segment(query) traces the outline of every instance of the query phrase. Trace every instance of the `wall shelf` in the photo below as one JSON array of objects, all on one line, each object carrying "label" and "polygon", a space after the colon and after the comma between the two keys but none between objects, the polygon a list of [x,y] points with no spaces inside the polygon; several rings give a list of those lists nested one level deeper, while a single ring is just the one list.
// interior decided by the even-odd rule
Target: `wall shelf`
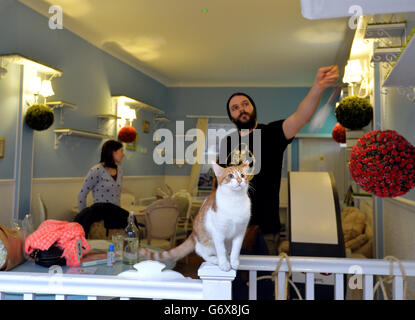
[{"label": "wall shelf", "polygon": [[45,104],[49,106],[53,109],[59,109],[60,111],[60,124],[63,125],[64,123],[63,108],[68,108],[76,111],[77,107],[75,104],[69,102],[63,101],[47,101]]},{"label": "wall shelf", "polygon": [[155,107],[143,102],[130,97],[125,95],[116,95],[111,97],[120,101],[121,101],[126,105],[133,108],[138,109],[139,111],[143,110],[151,112],[155,114],[164,114],[164,111],[161,110]]},{"label": "wall shelf", "polygon": [[105,119],[120,119],[122,118],[118,116],[113,114],[101,114],[97,115],[98,118]]},{"label": "wall shelf", "polygon": [[415,37],[413,37],[407,45],[404,51],[403,51],[395,65],[386,79],[383,83],[383,87],[415,87]]},{"label": "wall shelf", "polygon": [[12,53],[10,54],[1,54],[0,56],[0,60],[4,61],[6,63],[14,63],[19,65],[28,66],[34,68],[39,72],[41,72],[47,75],[60,77],[63,74],[61,70],[52,67],[33,59],[27,57],[20,54]]},{"label": "wall shelf", "polygon": [[368,24],[366,29],[365,32],[364,38],[367,39],[372,39],[387,38],[396,37],[403,38],[405,34],[406,27],[406,23],[405,22],[401,22],[399,23],[374,24]]},{"label": "wall shelf", "polygon": [[393,48],[383,47],[379,47],[374,50],[374,53],[371,59],[371,62],[391,62],[396,61],[397,57],[401,52],[402,48],[395,47]]},{"label": "wall shelf", "polygon": [[170,120],[168,118],[164,117],[156,117],[155,116],[154,121],[161,122],[170,122]]},{"label": "wall shelf", "polygon": [[47,105],[54,109],[57,108],[62,108],[77,109],[77,106],[74,104],[69,102],[63,101],[50,101],[46,102],[46,106]]},{"label": "wall shelf", "polygon": [[81,130],[68,128],[62,128],[60,129],[56,129],[54,130],[55,136],[55,141],[54,150],[58,149],[59,143],[63,136],[77,136],[90,138],[97,139],[112,139],[115,137],[107,135],[106,135],[99,133]]}]

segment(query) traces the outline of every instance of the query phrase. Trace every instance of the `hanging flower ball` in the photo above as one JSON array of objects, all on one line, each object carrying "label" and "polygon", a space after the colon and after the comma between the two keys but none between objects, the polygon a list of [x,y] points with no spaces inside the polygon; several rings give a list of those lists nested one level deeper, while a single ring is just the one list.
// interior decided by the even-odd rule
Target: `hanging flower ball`
[{"label": "hanging flower ball", "polygon": [[373,117],[373,108],[368,99],[356,97],[357,96],[349,96],[342,99],[336,108],[335,113],[337,121],[343,126],[348,129],[355,130],[363,128],[369,124]]},{"label": "hanging flower ball", "polygon": [[340,123],[336,123],[332,131],[332,136],[335,141],[339,143],[346,143],[346,130]]},{"label": "hanging flower ball", "polygon": [[128,143],[134,142],[137,136],[137,132],[135,128],[131,126],[127,125],[124,126],[124,127],[120,129],[118,136],[118,139],[123,142]]},{"label": "hanging flower ball", "polygon": [[47,129],[53,124],[54,120],[54,114],[53,109],[48,106],[44,104],[35,104],[28,108],[25,115],[24,119],[27,125],[31,128],[35,130],[42,131]]},{"label": "hanging flower ball", "polygon": [[364,134],[353,147],[350,157],[349,167],[352,177],[361,188],[368,192],[380,197],[396,197],[405,194],[413,188],[415,184],[415,148],[403,137],[393,130],[377,130]]}]

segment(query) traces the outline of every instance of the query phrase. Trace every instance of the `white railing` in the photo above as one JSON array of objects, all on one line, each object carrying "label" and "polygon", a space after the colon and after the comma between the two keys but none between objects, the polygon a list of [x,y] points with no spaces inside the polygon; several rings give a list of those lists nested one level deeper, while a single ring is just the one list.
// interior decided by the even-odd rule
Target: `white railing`
[{"label": "white railing", "polygon": [[[228,300],[232,299],[232,282],[236,275],[236,271],[223,272],[217,266],[204,262],[198,270],[199,279],[192,279],[188,278],[171,281],[148,281],[127,279],[115,276],[57,274],[14,272],[0,272],[0,300],[14,298],[8,294],[18,294],[23,295],[23,299],[36,299],[36,295],[49,295],[53,298],[59,300],[73,298],[94,300],[103,297],[119,297],[120,299],[143,298],[155,299]],[[398,263],[385,260],[365,259],[327,258],[289,257],[292,274],[305,273],[305,299],[313,300],[315,296],[315,283],[320,273],[329,273],[334,275],[334,295],[336,300],[344,300],[344,280],[346,275],[352,275],[354,283],[359,276],[363,292],[363,298],[369,300],[374,299],[374,286],[376,282],[375,276],[394,276],[392,288],[392,298],[398,300],[404,299],[404,277],[415,277],[415,261],[400,261],[404,271],[403,275]],[[275,271],[277,265],[281,258],[277,256],[257,256],[241,255],[239,270],[249,271],[249,299],[255,300],[257,296],[257,271]],[[278,271],[278,299],[284,299],[284,288],[287,274],[290,270],[287,260],[283,260]]]},{"label": "white railing", "polygon": [[[415,277],[415,261],[400,261],[406,275],[403,276],[400,268],[398,262],[393,262],[392,275],[391,272],[391,262],[387,260],[367,259],[327,258],[295,257],[289,257],[292,273],[305,273],[305,299],[310,300],[314,300],[315,286],[315,275],[322,273],[329,273],[334,275],[334,295],[336,300],[344,300],[344,277],[347,275],[352,275],[353,287],[359,284],[361,279],[364,300],[374,300],[374,276],[388,276],[393,275],[392,298],[396,300],[400,300],[404,299],[404,276],[409,277]],[[249,300],[256,300],[257,294],[257,271],[275,271],[277,265],[280,260],[279,256],[259,256],[241,255],[240,260],[239,270],[245,270],[249,271]],[[285,278],[289,272],[289,268],[286,260],[283,260],[278,273],[278,299],[284,299],[284,294]]]},{"label": "white railing", "polygon": [[231,300],[231,284],[236,275],[236,271],[223,272],[216,266],[203,263],[198,272],[200,279],[192,279],[188,278],[170,281],[148,281],[127,279],[116,276],[56,274],[16,272],[0,272],[0,300],[7,299],[17,299],[16,294],[23,295],[24,300],[35,300],[37,295],[52,295],[48,298],[59,300],[72,299],[82,299],[95,300],[101,298],[118,298],[125,300],[132,298],[194,300]]}]

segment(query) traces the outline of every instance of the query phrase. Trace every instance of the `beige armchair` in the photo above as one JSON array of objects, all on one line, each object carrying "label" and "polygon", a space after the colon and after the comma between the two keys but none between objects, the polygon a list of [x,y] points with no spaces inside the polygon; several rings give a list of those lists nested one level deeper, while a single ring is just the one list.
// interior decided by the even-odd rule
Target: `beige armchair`
[{"label": "beige armchair", "polygon": [[179,211],[175,201],[169,198],[162,199],[155,202],[146,208],[146,225],[147,239],[141,239],[141,245],[150,245],[167,250],[173,247],[174,243],[177,219],[178,219]]}]

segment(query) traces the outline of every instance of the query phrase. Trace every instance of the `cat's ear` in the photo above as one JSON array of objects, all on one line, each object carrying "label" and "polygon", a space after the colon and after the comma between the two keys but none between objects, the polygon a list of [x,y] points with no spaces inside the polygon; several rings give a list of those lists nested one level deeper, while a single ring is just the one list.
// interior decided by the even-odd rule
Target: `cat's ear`
[{"label": "cat's ear", "polygon": [[241,165],[243,167],[249,166],[249,160],[245,160]]},{"label": "cat's ear", "polygon": [[249,160],[245,160],[240,166],[242,170],[243,173],[247,174],[249,172],[250,168],[249,164]]},{"label": "cat's ear", "polygon": [[223,172],[224,172],[224,168],[220,166],[214,162],[212,163],[211,164],[215,173],[216,177],[218,177],[222,176]]}]

